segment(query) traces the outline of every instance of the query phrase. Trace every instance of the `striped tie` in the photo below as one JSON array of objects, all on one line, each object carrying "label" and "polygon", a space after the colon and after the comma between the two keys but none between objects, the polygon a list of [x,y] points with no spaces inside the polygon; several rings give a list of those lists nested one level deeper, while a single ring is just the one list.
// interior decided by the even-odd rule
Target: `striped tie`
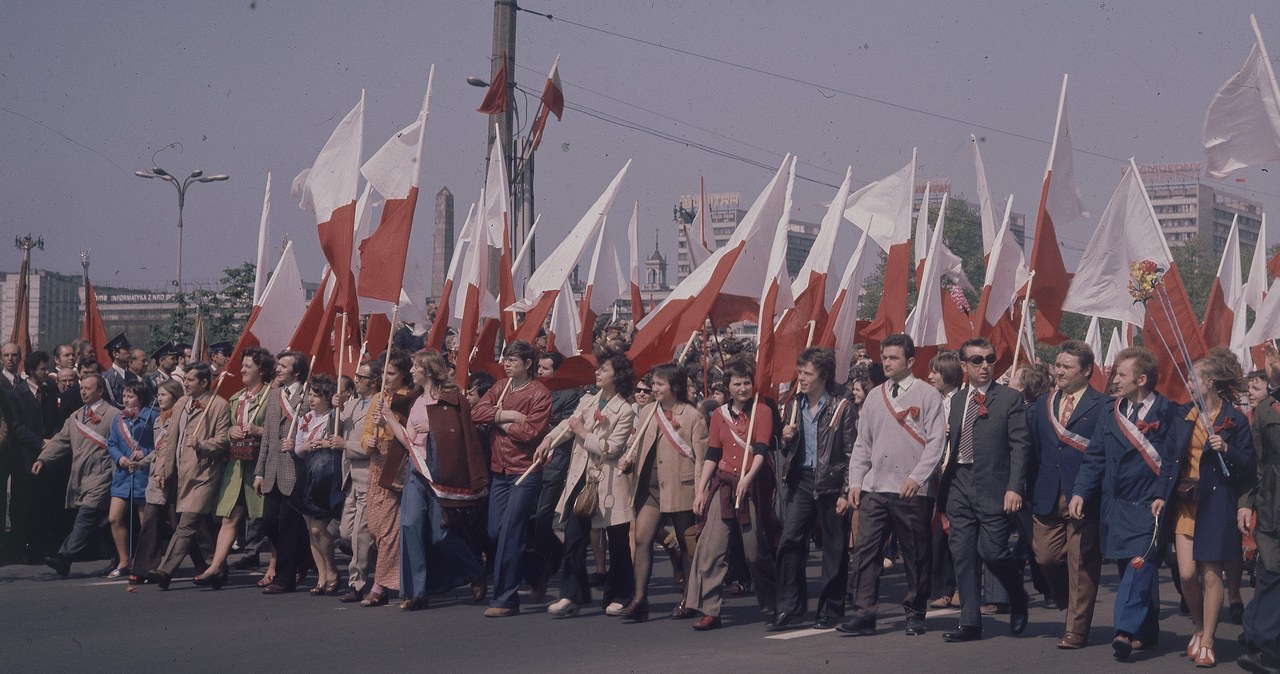
[{"label": "striped tie", "polygon": [[958,446],[958,464],[969,464],[973,463],[974,447],[973,428],[974,422],[978,415],[979,401],[977,396],[982,394],[974,392],[969,398],[962,424],[961,433]]}]

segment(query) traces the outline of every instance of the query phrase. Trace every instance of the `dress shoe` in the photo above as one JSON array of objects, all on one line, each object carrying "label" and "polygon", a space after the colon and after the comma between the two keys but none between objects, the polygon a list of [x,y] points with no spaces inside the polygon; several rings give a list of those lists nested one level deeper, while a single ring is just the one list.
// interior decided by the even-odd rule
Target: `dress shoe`
[{"label": "dress shoe", "polygon": [[470,588],[473,602],[482,602],[487,596],[488,588],[486,578],[482,577],[475,580],[470,584]]},{"label": "dress shoe", "polygon": [[1086,636],[1071,632],[1066,632],[1057,644],[1057,648],[1065,650],[1073,650],[1083,648],[1086,644]]},{"label": "dress shoe", "polygon": [[45,558],[44,563],[56,572],[60,576],[64,578],[69,577],[70,564],[65,558],[58,554],[55,554]]},{"label": "dress shoe", "polygon": [[295,592],[296,587],[277,583],[272,583],[263,590],[262,594],[267,595],[277,595]]},{"label": "dress shoe", "polygon": [[255,553],[244,555],[234,563],[230,567],[237,570],[246,570],[255,569],[260,566],[260,559],[259,554]]},{"label": "dress shoe", "polygon": [[838,626],[839,621],[836,617],[825,615],[820,615],[811,628],[819,630],[829,630],[834,629]]},{"label": "dress shoe", "polygon": [[606,575],[596,572],[594,572],[588,575],[588,585],[593,588],[603,587],[606,583]]},{"label": "dress shoe", "polygon": [[693,623],[693,629],[697,631],[707,631],[717,629],[722,626],[722,619],[718,616],[704,615]]},{"label": "dress shoe", "polygon": [[802,614],[798,615],[784,611],[776,614],[773,620],[765,624],[764,629],[767,631],[781,631],[801,628],[805,626]]},{"label": "dress shoe", "polygon": [[908,618],[906,623],[905,634],[908,636],[916,636],[925,634],[927,631],[927,627],[923,618]]},{"label": "dress shoe", "polygon": [[420,609],[424,609],[428,607],[428,599],[425,597],[417,597],[415,598],[404,598],[399,604],[399,609],[402,611],[415,611]]},{"label": "dress shoe", "polygon": [[604,611],[607,616],[620,617],[624,615],[626,609],[625,605],[619,602],[612,602],[605,607]]},{"label": "dress shoe", "polygon": [[171,581],[171,575],[165,572],[157,570],[148,571],[147,577],[149,581],[156,584],[162,591],[166,591],[169,589]]},{"label": "dress shoe", "polygon": [[96,574],[100,577],[109,578],[113,578],[112,573],[118,569],[114,562],[109,564],[104,568],[99,570]]},{"label": "dress shoe", "polygon": [[1127,660],[1133,649],[1132,641],[1127,635],[1119,634],[1114,637],[1112,645],[1114,653],[1114,657],[1118,660]]},{"label": "dress shoe", "polygon": [[632,622],[643,622],[647,621],[649,612],[649,605],[647,600],[637,602],[633,599],[623,610],[620,617]]},{"label": "dress shoe", "polygon": [[519,607],[512,608],[490,607],[483,612],[484,617],[491,618],[511,617],[519,614]]},{"label": "dress shoe", "polygon": [[1242,669],[1259,674],[1280,674],[1280,661],[1271,659],[1259,652],[1253,652],[1237,657],[1237,663]]},{"label": "dress shoe", "polygon": [[1130,641],[1133,652],[1154,650],[1158,644],[1158,639],[1153,639],[1148,641],[1137,639],[1131,639]]},{"label": "dress shoe", "polygon": [[857,616],[836,626],[835,629],[839,632],[843,634],[855,636],[870,636],[875,634],[875,624],[873,620],[861,616]]},{"label": "dress shoe", "polygon": [[980,626],[974,626],[960,625],[954,630],[943,634],[944,641],[954,643],[976,641],[982,639],[982,631]]},{"label": "dress shoe", "polygon": [[530,598],[533,603],[541,603],[545,598],[547,592],[548,580],[545,575],[541,575],[531,583],[531,593]]},{"label": "dress shoe", "polygon": [[360,602],[363,598],[363,593],[353,588],[348,590],[338,598],[341,603],[353,603]]},{"label": "dress shoe", "polygon": [[1025,603],[1010,607],[1010,630],[1013,635],[1021,635],[1025,630],[1028,624],[1028,609]]},{"label": "dress shoe", "polygon": [[577,615],[580,609],[578,604],[566,598],[561,598],[548,607],[547,612],[551,615],[557,618],[562,618],[571,617]]},{"label": "dress shoe", "polygon": [[684,601],[682,600],[669,612],[669,618],[677,620],[689,619],[695,617],[695,612],[687,607]]},{"label": "dress shoe", "polygon": [[1232,602],[1229,606],[1229,613],[1232,624],[1242,624],[1245,605],[1241,602]]}]

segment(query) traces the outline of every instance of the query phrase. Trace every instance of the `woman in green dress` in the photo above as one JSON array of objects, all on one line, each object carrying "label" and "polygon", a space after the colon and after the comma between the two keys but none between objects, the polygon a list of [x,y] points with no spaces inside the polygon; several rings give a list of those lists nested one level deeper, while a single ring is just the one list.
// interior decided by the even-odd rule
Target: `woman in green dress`
[{"label": "woman in green dress", "polygon": [[263,511],[263,497],[253,489],[254,469],[260,448],[267,400],[276,369],[275,358],[267,350],[251,346],[243,355],[241,375],[244,388],[231,397],[229,408],[231,416],[231,441],[230,458],[223,476],[215,513],[221,520],[214,556],[206,570],[192,580],[197,585],[215,585],[220,587],[227,577],[226,561],[236,538],[239,525],[247,518],[261,518]]}]

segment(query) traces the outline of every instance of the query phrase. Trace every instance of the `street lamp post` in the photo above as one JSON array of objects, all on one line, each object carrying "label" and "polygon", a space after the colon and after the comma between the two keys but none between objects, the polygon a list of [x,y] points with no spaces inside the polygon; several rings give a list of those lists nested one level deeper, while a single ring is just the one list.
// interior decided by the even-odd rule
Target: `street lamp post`
[{"label": "street lamp post", "polygon": [[193,182],[207,183],[228,180],[230,176],[223,174],[204,176],[203,170],[195,170],[188,177],[181,181],[160,167],[154,167],[149,170],[139,170],[134,173],[139,177],[148,179],[159,178],[174,185],[178,194],[178,214],[177,263],[175,285],[178,296],[182,295],[182,257],[183,229],[183,214],[186,191]]}]

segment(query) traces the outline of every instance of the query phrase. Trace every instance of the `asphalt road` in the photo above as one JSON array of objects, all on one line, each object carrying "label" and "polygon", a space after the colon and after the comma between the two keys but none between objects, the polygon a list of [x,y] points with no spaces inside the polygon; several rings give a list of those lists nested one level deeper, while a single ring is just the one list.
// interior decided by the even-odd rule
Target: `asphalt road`
[{"label": "asphalt road", "polygon": [[[543,604],[531,605],[523,592],[524,614],[504,619],[482,618],[483,605],[472,603],[465,588],[430,598],[431,607],[407,614],[394,607],[366,608],[308,595],[260,596],[254,572],[235,572],[226,588],[218,592],[177,579],[167,593],[147,584],[132,591],[124,581],[107,581],[94,575],[102,562],[77,563],[66,580],[44,567],[11,565],[0,569],[0,672],[145,672],[370,671],[376,669],[455,671],[655,672],[864,671],[894,672],[1189,671],[1194,665],[1179,655],[1191,633],[1191,621],[1177,611],[1177,594],[1163,571],[1161,639],[1155,653],[1137,654],[1129,664],[1114,661],[1110,647],[1114,568],[1105,571],[1089,648],[1061,652],[1054,646],[1062,631],[1062,613],[1033,603],[1030,627],[1021,638],[1009,635],[1006,616],[985,617],[983,641],[963,644],[945,644],[940,634],[956,625],[956,610],[934,611],[928,617],[929,634],[910,638],[903,633],[901,569],[885,573],[879,634],[866,638],[810,629],[768,634],[752,597],[728,598],[722,630],[694,633],[689,622],[669,620],[665,614],[678,599],[664,555],[656,555],[651,621],[632,625],[604,615],[597,605],[570,619],[552,619],[544,608],[555,596],[554,586]],[[1218,631],[1217,653],[1220,666],[1235,672],[1240,626],[1225,623]],[[191,575],[185,565],[178,578]]]}]

